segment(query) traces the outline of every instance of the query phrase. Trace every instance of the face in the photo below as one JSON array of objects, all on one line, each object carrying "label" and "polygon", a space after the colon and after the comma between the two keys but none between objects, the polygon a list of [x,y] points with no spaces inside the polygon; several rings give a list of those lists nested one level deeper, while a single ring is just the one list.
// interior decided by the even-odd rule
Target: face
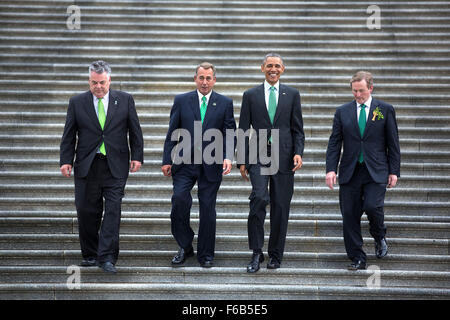
[{"label": "face", "polygon": [[111,82],[111,80],[109,76],[108,76],[106,72],[99,74],[95,72],[91,72],[90,75],[89,79],[90,91],[98,98],[102,98],[108,93]]},{"label": "face", "polygon": [[366,102],[369,98],[373,90],[373,84],[369,89],[367,86],[366,80],[362,80],[362,81],[352,83],[352,92],[358,104],[362,104]]},{"label": "face", "polygon": [[205,69],[201,67],[200,67],[197,72],[198,73],[194,76],[194,80],[196,84],[198,90],[201,94],[206,95],[212,90],[216,82],[216,78],[213,74],[213,69],[211,68]]},{"label": "face", "polygon": [[268,57],[266,61],[266,63],[261,66],[261,69],[264,74],[266,79],[269,84],[274,85],[278,82],[282,73],[284,72],[285,68],[283,64],[281,59],[277,57]]}]

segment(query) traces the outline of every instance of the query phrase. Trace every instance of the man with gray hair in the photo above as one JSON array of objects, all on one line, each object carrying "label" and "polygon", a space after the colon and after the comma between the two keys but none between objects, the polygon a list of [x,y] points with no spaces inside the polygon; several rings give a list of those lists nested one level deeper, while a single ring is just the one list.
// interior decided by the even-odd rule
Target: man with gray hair
[{"label": "man with gray hair", "polygon": [[[236,128],[233,111],[233,100],[212,90],[216,82],[216,70],[213,64],[204,62],[197,66],[194,79],[197,89],[176,96],[171,110],[169,126],[165,142],[161,169],[165,177],[171,176],[173,181],[173,188],[171,218],[171,231],[179,247],[179,251],[174,257],[171,262],[173,266],[183,265],[187,258],[194,256],[194,250],[192,244],[194,237],[194,232],[190,225],[190,211],[192,204],[191,191],[196,182],[198,186],[199,212],[199,220],[197,250],[197,259],[202,267],[209,268],[213,266],[216,230],[216,198],[223,176],[231,172],[234,149],[234,144],[227,147],[226,131],[231,129],[233,133]],[[213,142],[219,146],[214,152],[215,160],[211,163],[205,159],[205,149],[209,146],[201,139],[209,132],[216,131],[220,136]],[[180,139],[176,133],[182,131],[187,135]],[[183,153],[182,160],[177,162],[178,153]],[[196,134],[201,135],[199,144],[196,143]],[[186,148],[178,148],[179,144],[185,144]],[[200,153],[199,160],[195,155]]]},{"label": "man with gray hair", "polygon": [[119,232],[121,213],[121,204],[129,172],[138,172],[143,162],[143,137],[133,98],[129,93],[110,89],[111,79],[111,69],[105,61],[96,61],[89,66],[89,82],[90,90],[70,98],[64,131],[60,146],[60,170],[63,176],[70,177],[73,168],[74,172],[75,192],[75,200],[79,229],[79,235],[82,257],[81,266],[99,266],[106,272],[117,273],[115,266],[119,252]]}]

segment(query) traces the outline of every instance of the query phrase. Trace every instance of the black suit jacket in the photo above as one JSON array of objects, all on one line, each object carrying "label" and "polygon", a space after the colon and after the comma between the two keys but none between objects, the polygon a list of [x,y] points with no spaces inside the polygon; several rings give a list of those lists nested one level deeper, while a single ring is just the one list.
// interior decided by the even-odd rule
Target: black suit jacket
[{"label": "black suit jacket", "polygon": [[[236,123],[234,118],[233,103],[232,99],[212,91],[208,104],[201,132],[200,131],[202,141],[201,154],[211,142],[203,141],[202,137],[205,132],[210,129],[216,129],[220,131],[223,137],[223,145],[222,156],[219,163],[207,164],[201,159],[205,175],[209,181],[218,181],[222,179],[223,165],[223,159],[233,160],[234,152],[234,138],[233,143],[227,150],[226,130],[230,129],[234,132],[236,128]],[[171,154],[173,149],[180,141],[171,141],[172,133],[177,129],[185,129],[190,135],[191,140],[189,144],[190,160],[190,164],[194,164],[194,121],[201,122],[200,109],[197,90],[190,92],[178,95],[174,98],[174,102],[171,110],[170,117],[169,127],[164,145],[163,159],[162,164],[165,165],[170,164],[172,174],[176,174],[177,170],[185,163],[177,164],[173,164]],[[182,149],[179,155],[183,156]]]},{"label": "black suit jacket", "polygon": [[[356,101],[345,104],[337,108],[334,118],[332,132],[330,137],[326,155],[326,172],[332,171],[337,172],[338,163],[340,158],[339,175],[339,183],[342,184],[348,183],[353,174],[361,149],[363,152],[364,161],[373,180],[378,183],[387,183],[389,174],[394,174],[400,177],[400,150],[397,123],[393,106],[382,101],[372,98],[372,101],[363,137],[360,134],[357,116]],[[373,120],[373,112],[378,107],[384,118],[378,120],[378,116]],[[341,148],[343,143],[343,148],[342,157],[340,160]]]},{"label": "black suit jacket", "polygon": [[[239,124],[239,128],[246,132],[252,126],[256,131],[256,135],[251,139],[257,139],[259,155],[259,130],[264,129],[268,131],[267,137],[270,137],[270,131],[273,129],[279,129],[279,173],[291,173],[294,166],[293,161],[294,155],[298,155],[303,156],[305,136],[303,129],[303,124],[300,95],[298,90],[280,83],[278,103],[274,119],[273,126],[270,120],[265,100],[264,84],[259,85],[244,92],[242,102]],[[249,155],[248,138],[245,138],[245,163],[238,163],[238,166],[245,164],[248,170],[249,164]],[[238,153],[238,159],[244,159]]]},{"label": "black suit jacket", "polygon": [[[100,125],[93,102],[93,94],[89,91],[75,96],[70,99],[63,136],[60,147],[60,165],[67,164],[73,165],[75,177],[83,178],[88,174],[91,164],[100,145],[104,141],[107,154],[107,160],[112,175],[116,178],[127,178],[129,173],[130,151],[131,147],[131,160],[143,162],[143,137],[133,98],[129,93],[110,89],[107,115],[103,132]],[[127,138],[129,134],[129,145]]]}]

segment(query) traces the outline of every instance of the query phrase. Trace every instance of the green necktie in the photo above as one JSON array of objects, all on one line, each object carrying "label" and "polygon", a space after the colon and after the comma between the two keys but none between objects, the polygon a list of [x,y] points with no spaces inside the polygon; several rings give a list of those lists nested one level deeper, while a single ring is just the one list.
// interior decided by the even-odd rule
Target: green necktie
[{"label": "green necktie", "polygon": [[204,95],[202,98],[202,103],[200,109],[201,114],[201,118],[202,124],[206,113],[207,106],[206,102],[206,98]]},{"label": "green necktie", "polygon": [[268,111],[270,120],[273,125],[273,123],[276,111],[277,105],[276,101],[276,97],[275,90],[276,90],[274,86],[271,86],[270,89],[269,100],[269,104]]},{"label": "green necktie", "polygon": [[[103,99],[99,99],[98,104],[98,116],[100,125],[103,131],[106,118],[104,107],[102,100]],[[100,152],[104,155],[106,155],[106,151],[104,141],[100,147]]]},{"label": "green necktie", "polygon": [[[366,116],[365,107],[367,107],[363,104],[359,106],[361,107],[361,109],[358,122],[361,138],[363,137],[364,132],[366,124]],[[362,163],[363,161],[363,153],[361,149],[361,152],[359,156],[359,163]]]}]

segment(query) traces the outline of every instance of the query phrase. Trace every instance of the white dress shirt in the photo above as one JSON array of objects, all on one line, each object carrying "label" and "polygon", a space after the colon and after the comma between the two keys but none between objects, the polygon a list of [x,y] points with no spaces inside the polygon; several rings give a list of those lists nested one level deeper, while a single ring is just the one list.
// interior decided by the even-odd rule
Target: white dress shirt
[{"label": "white dress shirt", "polygon": [[[107,115],[109,100],[109,90],[107,93],[102,99],[103,104],[105,113],[105,118]],[[97,98],[94,94],[93,97],[93,99],[95,110],[98,118],[98,104],[99,98]]]},{"label": "white dress shirt", "polygon": [[[204,95],[197,90],[198,97],[199,101],[199,106],[201,109],[202,101],[203,103],[202,99]],[[205,97],[206,97],[206,105],[208,105],[210,97],[212,93],[212,89]]]},{"label": "white dress shirt", "polygon": [[[264,85],[265,99],[266,105],[267,110],[269,106],[269,98],[271,85],[265,79]],[[275,87],[275,91],[276,103],[278,106],[279,92],[279,81],[273,86]]]},{"label": "white dress shirt", "polygon": [[[372,98],[370,95],[367,101],[363,103],[366,106],[365,110],[366,114],[366,124],[368,119],[371,104],[372,100]],[[360,109],[361,104],[356,103],[357,105],[357,121],[359,121],[359,119],[361,108]]]}]

